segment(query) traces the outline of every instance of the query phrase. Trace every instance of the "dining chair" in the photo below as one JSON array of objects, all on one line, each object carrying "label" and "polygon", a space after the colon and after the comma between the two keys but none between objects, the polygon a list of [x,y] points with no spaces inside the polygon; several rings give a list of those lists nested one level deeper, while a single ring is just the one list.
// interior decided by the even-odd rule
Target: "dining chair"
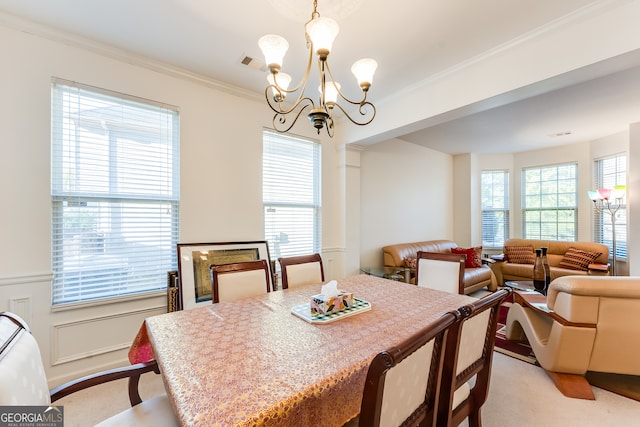
[{"label": "dining chair", "polygon": [[[513,291],[506,287],[472,303],[459,308],[461,319],[458,325],[459,331],[455,333],[449,333],[445,347],[444,363],[437,415],[437,425],[450,427],[459,425],[468,416],[469,427],[481,427],[481,418],[480,411],[488,396],[498,315],[498,310],[502,301]],[[475,382],[470,381],[475,377]]]},{"label": "dining chair", "polygon": [[48,406],[66,396],[93,386],[120,379],[129,378],[129,399],[132,407],[98,424],[103,427],[112,426],[178,426],[179,424],[173,412],[171,404],[166,394],[142,401],[138,391],[138,384],[141,375],[147,372],[161,373],[155,361],[126,366],[86,376],[49,390],[38,344],[25,321],[11,312],[0,312],[0,406]]},{"label": "dining chair", "polygon": [[213,303],[232,301],[259,295],[270,292],[269,268],[266,260],[262,260],[224,264],[214,264],[210,265],[211,276],[213,292]]},{"label": "dining chair", "polygon": [[417,286],[445,291],[451,293],[464,294],[464,286],[463,282],[465,267],[465,256],[461,254],[428,252],[421,251],[417,252],[416,279]]},{"label": "dining chair", "polygon": [[316,254],[282,258],[278,258],[281,267],[282,283],[282,288],[285,289],[306,284],[317,283],[322,283],[324,280],[324,273],[322,259],[320,254]]},{"label": "dining chair", "polygon": [[436,321],[413,335],[397,346],[378,353],[371,362],[367,374],[358,423],[360,427],[393,427],[404,425],[434,426],[439,394],[440,378],[443,362],[443,355],[448,332],[461,318],[459,311],[452,311],[445,314]]}]

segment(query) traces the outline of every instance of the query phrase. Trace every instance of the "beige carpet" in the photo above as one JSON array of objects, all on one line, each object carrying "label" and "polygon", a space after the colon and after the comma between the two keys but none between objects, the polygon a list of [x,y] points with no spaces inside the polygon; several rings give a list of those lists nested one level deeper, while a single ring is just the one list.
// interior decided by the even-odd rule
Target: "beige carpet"
[{"label": "beige carpet", "polygon": [[[640,419],[640,402],[620,396],[598,388],[594,388],[595,401],[565,398],[556,388],[541,368],[498,353],[494,353],[494,363],[489,398],[482,411],[483,426],[488,427],[566,427],[637,426]],[[65,417],[65,427],[84,427],[93,425],[97,422],[128,407],[128,399],[126,389],[127,381],[117,381],[61,399],[58,403],[64,405]],[[141,381],[141,394],[144,399],[164,392],[161,377],[153,374],[145,374]],[[461,426],[467,426],[466,420]]]},{"label": "beige carpet", "polygon": [[622,395],[640,402],[640,376],[627,375],[595,372],[587,372],[585,376],[591,385],[607,390],[614,393]]}]

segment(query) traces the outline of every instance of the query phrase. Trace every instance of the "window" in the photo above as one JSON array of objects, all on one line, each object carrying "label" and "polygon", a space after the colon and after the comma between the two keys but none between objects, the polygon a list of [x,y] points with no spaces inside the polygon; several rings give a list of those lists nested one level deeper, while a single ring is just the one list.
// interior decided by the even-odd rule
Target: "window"
[{"label": "window", "polygon": [[320,143],[270,131],[263,131],[263,198],[265,225],[265,238],[268,242],[271,258],[286,257],[320,252],[321,208]]},{"label": "window", "polygon": [[509,237],[509,173],[505,170],[494,170],[492,171],[483,171],[481,175],[482,222],[482,245],[486,248],[502,248],[505,242]]},{"label": "window", "polygon": [[[594,184],[595,188],[612,188],[617,185],[626,186],[626,181],[627,169],[626,165],[627,161],[626,154],[619,154],[610,157],[595,160],[594,169]],[[616,259],[626,260],[627,256],[627,224],[626,197],[616,213],[616,219],[615,223],[616,231]],[[613,247],[611,214],[606,210],[599,213],[594,208],[594,240],[609,246],[612,255],[613,253]]]},{"label": "window", "polygon": [[54,80],[52,87],[52,233],[53,305],[78,302],[138,293],[166,288],[166,272],[177,268],[176,246],[179,232],[179,154],[178,145],[179,121],[176,109],[124,95],[60,80]]},{"label": "window", "polygon": [[523,237],[527,239],[557,240],[564,241],[575,241],[577,237],[577,164],[562,164],[523,169],[522,185]]}]

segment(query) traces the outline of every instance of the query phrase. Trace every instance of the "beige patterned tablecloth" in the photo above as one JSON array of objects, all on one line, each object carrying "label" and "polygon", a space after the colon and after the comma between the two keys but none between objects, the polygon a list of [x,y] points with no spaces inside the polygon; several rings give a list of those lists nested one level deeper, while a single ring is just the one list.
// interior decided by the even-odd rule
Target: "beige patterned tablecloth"
[{"label": "beige patterned tablecloth", "polygon": [[292,307],[309,301],[311,296],[320,292],[320,284],[274,292],[263,296],[151,317],[146,320],[147,331],[167,389],[182,424],[188,426],[248,426],[255,425],[278,426],[339,426],[358,414],[368,365],[377,352],[400,342],[447,311],[473,301],[471,297],[449,294],[366,275],[361,275],[339,280],[339,289],[353,292],[355,297],[372,303],[372,310],[327,324],[311,324],[291,314]]}]

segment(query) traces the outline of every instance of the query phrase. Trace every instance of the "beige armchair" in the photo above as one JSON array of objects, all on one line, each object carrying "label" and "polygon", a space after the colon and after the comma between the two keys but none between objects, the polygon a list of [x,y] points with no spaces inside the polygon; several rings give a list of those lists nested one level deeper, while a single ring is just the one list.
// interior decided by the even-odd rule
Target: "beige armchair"
[{"label": "beige armchair", "polygon": [[[509,311],[506,323],[506,334],[508,339],[521,340],[525,334],[540,365],[547,371],[558,387],[567,396],[594,399],[590,388],[583,375],[588,371],[635,375],[640,375],[640,313],[640,277],[565,276],[556,279],[551,284],[546,298],[525,293],[516,295],[516,302]],[[576,388],[576,383],[583,385]]]}]

